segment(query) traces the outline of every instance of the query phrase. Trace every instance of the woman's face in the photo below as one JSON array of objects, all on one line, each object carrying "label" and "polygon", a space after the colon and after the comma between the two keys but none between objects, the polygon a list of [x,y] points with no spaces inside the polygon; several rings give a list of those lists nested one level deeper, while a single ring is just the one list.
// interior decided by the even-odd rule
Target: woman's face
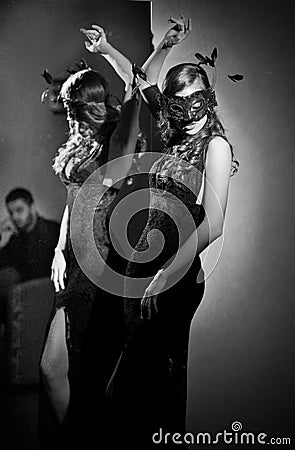
[{"label": "woman's face", "polygon": [[[186,134],[191,136],[197,134],[204,126],[207,120],[207,113],[202,118],[198,120],[193,118],[200,105],[200,101],[196,99],[191,105],[189,112],[190,122],[186,124],[184,122],[182,125],[182,130]],[[202,91],[203,89],[200,84],[198,80],[195,80],[195,82],[189,86],[187,86],[183,89],[175,94],[175,96],[180,97],[186,97],[192,94],[197,91]]]}]

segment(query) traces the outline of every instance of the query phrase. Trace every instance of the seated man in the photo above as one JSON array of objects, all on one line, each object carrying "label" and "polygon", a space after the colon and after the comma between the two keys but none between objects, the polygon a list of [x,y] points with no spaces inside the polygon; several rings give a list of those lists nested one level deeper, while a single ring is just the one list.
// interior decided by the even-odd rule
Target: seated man
[{"label": "seated man", "polygon": [[[45,219],[39,215],[36,209],[32,195],[29,191],[23,188],[16,188],[7,194],[5,200],[6,206],[9,216],[0,230],[0,317],[0,323],[4,320],[5,299],[12,279],[21,281],[25,281],[42,277],[50,277],[51,271],[51,266],[54,255],[54,251],[59,237],[59,224],[54,221]],[[2,269],[11,267],[18,276],[11,277],[11,272]]]}]

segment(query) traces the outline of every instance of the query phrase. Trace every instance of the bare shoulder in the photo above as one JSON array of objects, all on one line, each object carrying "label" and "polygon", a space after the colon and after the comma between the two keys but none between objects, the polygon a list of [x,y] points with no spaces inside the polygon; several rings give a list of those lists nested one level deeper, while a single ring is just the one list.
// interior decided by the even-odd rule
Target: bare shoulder
[{"label": "bare shoulder", "polygon": [[228,177],[230,173],[231,169],[232,161],[232,154],[230,145],[223,137],[219,136],[215,136],[210,142],[208,146],[206,157],[205,167],[206,175],[210,178],[214,178],[220,175]]},{"label": "bare shoulder", "polygon": [[227,161],[231,161],[232,157],[232,153],[230,145],[223,137],[219,136],[215,136],[209,143],[207,151],[207,162],[211,160],[222,161],[226,162]]},{"label": "bare shoulder", "polygon": [[210,141],[208,147],[208,151],[213,152],[219,152],[230,153],[231,155],[231,150],[230,145],[226,139],[225,139],[221,136],[214,136]]}]

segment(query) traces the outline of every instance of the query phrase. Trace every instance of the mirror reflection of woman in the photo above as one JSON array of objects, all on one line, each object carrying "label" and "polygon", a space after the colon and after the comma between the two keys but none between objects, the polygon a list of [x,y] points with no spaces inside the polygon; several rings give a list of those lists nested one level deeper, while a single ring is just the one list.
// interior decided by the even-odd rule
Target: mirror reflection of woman
[{"label": "mirror reflection of woman", "polygon": [[[127,268],[125,287],[125,317],[129,332],[129,339],[109,384],[108,391],[115,419],[120,427],[120,442],[131,448],[188,448],[185,442],[173,444],[170,440],[161,446],[157,436],[157,444],[151,440],[155,433],[186,433],[187,370],[189,335],[191,322],[204,294],[205,282],[199,254],[223,233],[230,177],[237,169],[238,163],[216,112],[217,102],[206,71],[196,63],[182,63],[170,68],[164,80],[162,93],[157,86],[162,65],[173,47],[186,39],[191,32],[191,23],[182,17],[178,20],[171,18],[173,24],[142,68],[146,75],[146,80],[140,80],[142,94],[159,126],[164,149],[163,154],[150,169],[150,201],[148,221]],[[150,262],[144,262],[145,251],[152,248],[161,250]],[[150,282],[143,284],[139,295],[136,285],[132,279],[149,277]],[[201,194],[201,203],[197,200]]]},{"label": "mirror reflection of woman", "polygon": [[[98,71],[88,68],[71,75],[61,88],[61,94],[67,113],[69,125],[69,139],[59,150],[55,158],[53,168],[67,188],[67,202],[64,212],[60,229],[60,235],[52,265],[52,279],[56,293],[55,304],[50,318],[41,361],[40,432],[40,448],[45,449],[73,448],[77,443],[77,437],[83,439],[80,419],[84,416],[80,408],[83,392],[81,392],[81,379],[83,356],[83,347],[94,302],[99,294],[99,289],[82,271],[74,253],[71,238],[70,220],[74,203],[81,186],[92,173],[109,161],[123,155],[131,156],[117,162],[113,162],[100,177],[100,183],[111,187],[113,180],[125,177],[131,165],[139,131],[139,119],[140,101],[132,92],[133,73],[131,64],[128,59],[109,44],[104,31],[100,26],[93,25],[91,29],[80,29],[88,40],[85,44],[89,51],[100,54],[109,62],[125,84],[125,92],[121,112],[111,104],[108,83]],[[87,203],[85,206],[85,218],[83,207],[80,215],[81,233],[86,233],[88,227],[92,227],[95,241],[104,260],[106,260],[110,244],[105,222],[108,209],[118,190],[114,185],[106,191],[96,208],[93,223],[87,222]],[[97,377],[98,384],[106,378],[111,365],[110,354],[105,362],[102,355],[107,351],[101,353],[101,367]],[[83,239],[79,249],[80,258],[89,258]],[[109,354],[115,350],[104,335]],[[106,326],[101,333],[107,330]]]}]

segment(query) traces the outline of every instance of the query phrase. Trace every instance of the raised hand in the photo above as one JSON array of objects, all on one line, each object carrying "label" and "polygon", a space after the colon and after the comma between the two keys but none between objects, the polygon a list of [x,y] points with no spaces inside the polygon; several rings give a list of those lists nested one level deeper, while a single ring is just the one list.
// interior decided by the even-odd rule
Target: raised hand
[{"label": "raised hand", "polygon": [[97,25],[92,25],[92,29],[88,29],[80,28],[80,31],[87,37],[88,41],[85,41],[85,46],[87,50],[93,53],[98,53],[103,54],[107,53],[108,43],[106,38],[106,34],[103,28]]},{"label": "raised hand", "polygon": [[10,239],[12,235],[17,233],[17,231],[13,225],[10,219],[11,218],[6,217],[0,224],[0,248],[6,246]]},{"label": "raised hand", "polygon": [[185,17],[181,14],[180,19],[176,19],[172,17],[168,18],[168,22],[174,24],[172,28],[165,34],[164,39],[164,45],[167,47],[171,47],[178,44],[184,40],[188,37],[192,30],[191,22],[191,18],[186,21]]}]

